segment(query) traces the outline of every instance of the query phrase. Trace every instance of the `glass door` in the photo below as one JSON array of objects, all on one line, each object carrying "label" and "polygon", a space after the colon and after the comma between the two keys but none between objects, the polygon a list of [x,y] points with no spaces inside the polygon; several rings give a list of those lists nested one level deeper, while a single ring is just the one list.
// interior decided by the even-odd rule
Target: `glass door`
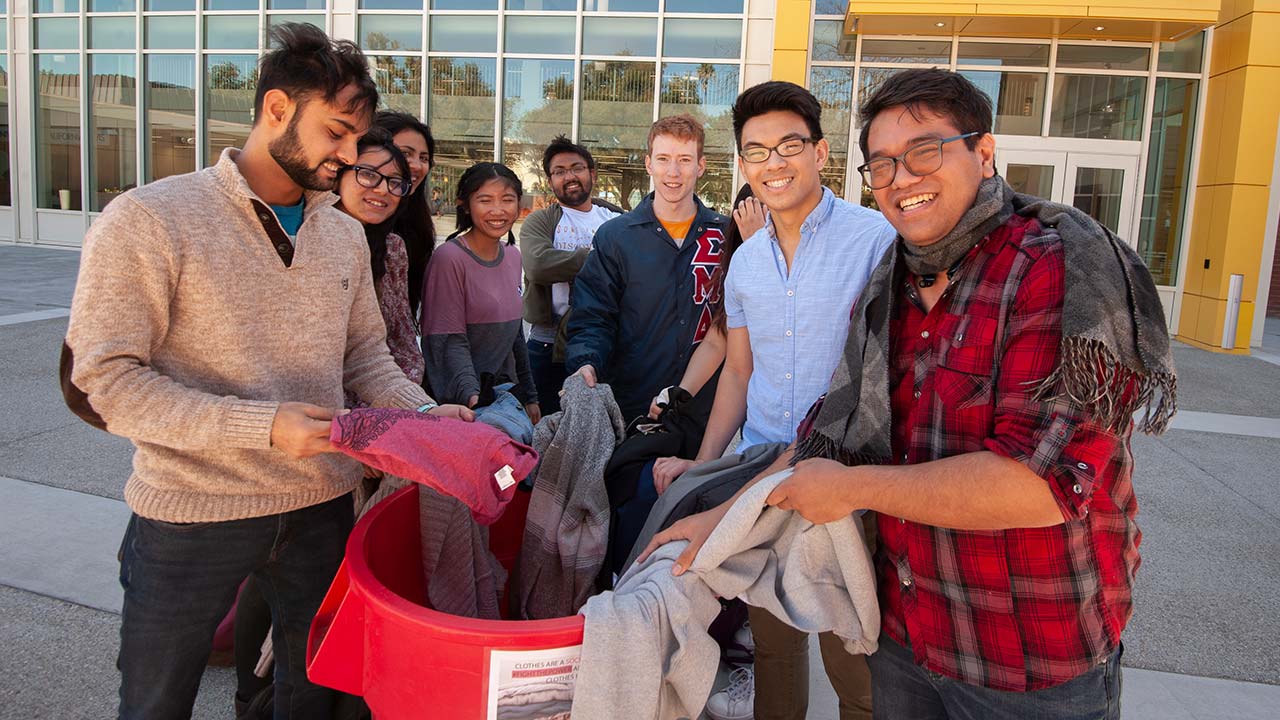
[{"label": "glass door", "polygon": [[1137,158],[1127,156],[1093,155],[1070,153],[1067,158],[1066,183],[1067,196],[1063,202],[1073,205],[1096,219],[1132,245],[1136,246],[1134,227],[1137,173]]},{"label": "glass door", "polygon": [[1058,201],[1062,199],[1066,170],[1066,153],[1049,151],[1009,150],[996,149],[996,163],[999,172],[1016,192]]}]

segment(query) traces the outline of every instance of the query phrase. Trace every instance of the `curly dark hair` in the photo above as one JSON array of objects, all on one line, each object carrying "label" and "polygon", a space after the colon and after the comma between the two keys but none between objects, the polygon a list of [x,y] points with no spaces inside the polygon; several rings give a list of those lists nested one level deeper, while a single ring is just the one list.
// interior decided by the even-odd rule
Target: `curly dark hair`
[{"label": "curly dark hair", "polygon": [[375,84],[369,73],[365,56],[356,44],[347,40],[331,40],[321,29],[306,23],[286,23],[273,27],[270,32],[271,48],[259,61],[257,85],[254,105],[256,118],[262,117],[264,99],[268,90],[279,89],[301,105],[315,97],[331,103],[346,88],[354,85],[356,90],[344,110],[348,112],[366,112],[371,115],[377,106],[379,95]]}]

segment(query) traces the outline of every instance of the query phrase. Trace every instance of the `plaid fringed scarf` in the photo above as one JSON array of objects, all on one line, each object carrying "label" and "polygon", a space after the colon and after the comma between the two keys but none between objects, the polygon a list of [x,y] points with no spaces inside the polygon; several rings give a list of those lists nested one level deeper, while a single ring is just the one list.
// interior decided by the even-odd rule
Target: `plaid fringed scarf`
[{"label": "plaid fringed scarf", "polygon": [[[1037,387],[1037,398],[1046,400],[1065,397],[1084,409],[1101,425],[1115,432],[1123,431],[1139,408],[1146,408],[1137,429],[1150,434],[1162,434],[1176,411],[1176,379],[1163,309],[1151,274],[1135,252],[1108,229],[1076,208],[1016,193],[998,176],[983,181],[974,205],[956,227],[974,228],[969,248],[984,240],[993,216],[1018,214],[1057,229],[1063,241],[1066,285],[1062,321],[1062,338],[1057,368]],[[901,239],[885,253],[855,306],[845,350],[809,437],[798,445],[793,462],[814,457],[835,459],[847,465],[882,464],[891,458],[891,418],[889,368],[889,331],[894,293],[904,278]]]}]

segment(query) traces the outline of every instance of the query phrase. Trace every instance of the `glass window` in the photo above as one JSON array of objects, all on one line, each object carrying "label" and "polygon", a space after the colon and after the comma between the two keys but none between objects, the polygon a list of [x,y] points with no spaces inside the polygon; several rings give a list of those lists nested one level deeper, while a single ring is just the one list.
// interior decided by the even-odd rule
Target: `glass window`
[{"label": "glass window", "polygon": [[894,68],[874,68],[864,67],[860,69],[857,105],[862,106],[883,83],[887,79],[901,70]]},{"label": "glass window", "polygon": [[575,37],[576,31],[575,20],[572,16],[558,17],[528,17],[509,17],[505,25],[505,51],[513,53],[534,53],[573,54],[575,50]]},{"label": "glass window", "polygon": [[1183,219],[1190,186],[1189,178],[1195,129],[1199,82],[1193,79],[1159,78],[1156,82],[1154,109],[1150,134],[1146,174],[1138,239],[1138,250],[1158,285],[1174,285],[1177,280],[1178,265],[1184,233]]},{"label": "glass window", "polygon": [[191,172],[196,169],[195,70],[195,59],[193,55],[149,55],[146,60],[146,117],[148,142],[146,181],[150,182],[167,176]]},{"label": "glass window", "polygon": [[205,28],[205,47],[211,49],[257,49],[259,37],[258,17],[254,14],[244,16],[206,16],[204,20]]},{"label": "glass window", "polygon": [[257,55],[207,55],[205,59],[206,67],[205,82],[206,88],[205,121],[207,144],[206,166],[215,165],[222,151],[228,147],[242,147],[252,127],[257,77]]},{"label": "glass window", "polygon": [[1047,73],[1030,73],[960,70],[961,74],[971,81],[992,99],[994,112],[993,121],[994,132],[998,134],[1029,135],[1039,136],[1042,131],[1047,80]]},{"label": "glass window", "polygon": [[158,16],[145,18],[145,47],[149,49],[194,49],[196,37],[195,26],[195,18],[191,16]]},{"label": "glass window", "polygon": [[592,150],[598,166],[597,194],[629,210],[649,192],[649,178],[644,165],[648,132],[653,120],[654,87],[656,68],[653,62],[585,60],[582,64],[581,77],[580,142]]},{"label": "glass window", "polygon": [[204,10],[213,11],[242,11],[251,10],[255,11],[260,8],[261,0],[205,0]]},{"label": "glass window", "polygon": [[415,10],[420,11],[424,9],[424,0],[360,0],[360,8],[368,10]]},{"label": "glass window", "polygon": [[196,0],[146,0],[145,5],[145,10],[158,12],[165,11],[186,11],[195,10],[197,6]]},{"label": "glass window", "polygon": [[663,55],[670,57],[700,57],[737,59],[741,56],[742,20],[699,19],[678,19],[670,18],[665,21]]},{"label": "glass window", "polygon": [[665,7],[666,13],[690,13],[709,14],[716,13],[735,14],[743,12],[744,0],[667,0]]},{"label": "glass window", "polygon": [[1056,166],[1018,163],[1009,163],[1005,172],[1005,178],[1012,189],[1016,192],[1042,198],[1053,198],[1053,182]]},{"label": "glass window", "polygon": [[326,7],[326,0],[268,0],[267,7],[273,10],[324,10]]},{"label": "glass window", "polygon": [[270,35],[271,29],[287,23],[302,23],[312,25],[324,31],[325,17],[323,14],[290,14],[280,13],[266,16],[268,32],[265,39],[269,47],[274,47],[276,46]]},{"label": "glass window", "polygon": [[422,60],[417,56],[377,56],[371,58],[373,65],[372,73],[378,88],[381,102],[389,109],[406,112],[416,117],[421,116]]},{"label": "glass window", "polygon": [[919,64],[946,65],[950,63],[951,41],[933,41],[904,39],[886,40],[864,39],[862,43],[862,61],[873,63],[914,63]]},{"label": "glass window", "polygon": [[37,13],[79,13],[79,0],[36,0],[35,5]]},{"label": "glass window", "polygon": [[507,0],[506,7],[507,10],[527,11],[576,11],[578,4],[577,0]]},{"label": "glass window", "polygon": [[10,162],[8,108],[9,99],[8,92],[8,59],[6,55],[0,54],[0,206],[12,206],[11,193]]},{"label": "glass window", "polygon": [[90,0],[88,6],[89,12],[132,12],[136,9],[134,0]]},{"label": "glass window", "polygon": [[497,47],[497,15],[479,16],[447,16],[435,15],[430,19],[431,52],[495,52]]},{"label": "glass window", "polygon": [[818,15],[845,15],[848,7],[848,0],[817,0],[814,4],[814,12]]},{"label": "glass window", "polygon": [[583,0],[583,10],[587,12],[658,12],[658,0]]},{"label": "glass window", "polygon": [[90,155],[90,211],[99,211],[126,190],[137,186],[137,137],[135,116],[137,100],[137,78],[134,54],[92,54],[89,58],[92,85],[89,136],[92,140]]},{"label": "glass window", "polygon": [[[824,20],[814,22],[813,59],[819,61],[853,61],[855,57],[856,38],[851,36],[846,47],[842,47],[843,31],[843,21],[830,21]],[[843,48],[847,53],[842,52]]]},{"label": "glass window", "polygon": [[423,50],[423,37],[421,20],[418,16],[396,15],[366,15],[359,18],[359,34],[361,47],[366,50],[385,51]]},{"label": "glass window", "polygon": [[494,10],[498,9],[498,0],[431,0],[431,8],[438,10]]},{"label": "glass window", "polygon": [[36,104],[36,149],[37,207],[70,210],[82,209],[80,161],[80,90],[81,78],[78,54],[40,54],[35,57],[38,81],[38,92]]},{"label": "glass window", "polygon": [[430,58],[430,91],[428,103],[428,123],[436,140],[435,165],[431,174],[431,188],[440,190],[446,207],[451,207],[456,199],[456,184],[463,171],[477,162],[494,160],[496,60],[492,58]]},{"label": "glass window", "polygon": [[1198,32],[1177,42],[1160,42],[1157,62],[1159,72],[1173,72],[1200,73],[1203,59],[1204,33]]},{"label": "glass window", "polygon": [[657,52],[657,19],[639,18],[585,17],[583,23],[583,53],[597,55],[616,55],[655,56]]},{"label": "glass window", "polygon": [[659,101],[659,117],[686,112],[702,122],[705,130],[704,154],[706,158],[706,171],[698,185],[698,194],[705,203],[724,212],[729,212],[736,193],[733,183],[734,160],[736,155],[732,123],[732,105],[738,93],[739,73],[737,65],[702,63],[665,63],[663,69]]},{"label": "glass window", "polygon": [[132,49],[136,47],[135,24],[135,17],[89,17],[90,47],[96,49]]},{"label": "glass window", "polygon": [[830,147],[830,154],[821,174],[823,184],[831,189],[837,197],[852,197],[845,192],[846,171],[849,162],[851,115],[853,111],[853,68],[841,67],[816,67],[811,70],[809,88],[818,100],[822,110],[821,119],[823,133]]},{"label": "glass window", "polygon": [[1050,46],[1046,44],[1024,44],[980,42],[962,42],[958,46],[957,61],[959,65],[1046,67],[1049,63]]},{"label": "glass window", "polygon": [[34,21],[36,33],[35,47],[39,49],[78,49],[80,44],[78,18],[38,18]]},{"label": "glass window", "polygon": [[1072,68],[1139,71],[1145,72],[1149,69],[1150,51],[1148,47],[1131,47],[1094,44],[1090,45],[1058,45],[1057,68]]},{"label": "glass window", "polygon": [[1142,128],[1146,78],[1139,77],[1056,75],[1049,135],[1063,137],[1127,140],[1139,140]]},{"label": "glass window", "polygon": [[529,59],[507,59],[504,65],[504,96],[502,150],[504,163],[520,176],[532,209],[538,209],[552,203],[552,194],[541,164],[543,149],[558,134],[569,134],[574,90],[574,64],[572,60]]}]

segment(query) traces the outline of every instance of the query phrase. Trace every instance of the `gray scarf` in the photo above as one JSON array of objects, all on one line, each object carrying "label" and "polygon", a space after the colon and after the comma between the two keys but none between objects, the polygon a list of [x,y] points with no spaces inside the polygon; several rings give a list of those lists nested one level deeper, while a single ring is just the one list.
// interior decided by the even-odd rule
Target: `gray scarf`
[{"label": "gray scarf", "polygon": [[1013,210],[1007,203],[1003,192],[1004,182],[996,177],[985,179],[981,184],[971,207],[952,230],[942,239],[923,248],[905,242],[900,243],[904,264],[915,275],[935,275],[951,268],[990,233],[1007,221]]},{"label": "gray scarf", "polygon": [[[1149,434],[1163,433],[1176,409],[1176,379],[1163,310],[1151,274],[1134,251],[1106,228],[1076,208],[1014,193],[1002,179],[996,176],[983,182],[974,205],[956,226],[970,228],[958,241],[954,230],[942,242],[967,252],[1014,213],[1058,230],[1064,246],[1065,285],[1060,352],[1057,368],[1036,387],[1037,399],[1068,398],[1112,432],[1123,432],[1139,407],[1147,408],[1137,428]],[[811,457],[834,458],[848,465],[886,463],[891,457],[891,405],[889,375],[889,332],[893,298],[909,261],[897,262],[905,244],[900,240],[884,254],[855,306],[845,350],[810,436],[797,447],[793,463]],[[989,199],[1000,197],[998,209]]]}]

